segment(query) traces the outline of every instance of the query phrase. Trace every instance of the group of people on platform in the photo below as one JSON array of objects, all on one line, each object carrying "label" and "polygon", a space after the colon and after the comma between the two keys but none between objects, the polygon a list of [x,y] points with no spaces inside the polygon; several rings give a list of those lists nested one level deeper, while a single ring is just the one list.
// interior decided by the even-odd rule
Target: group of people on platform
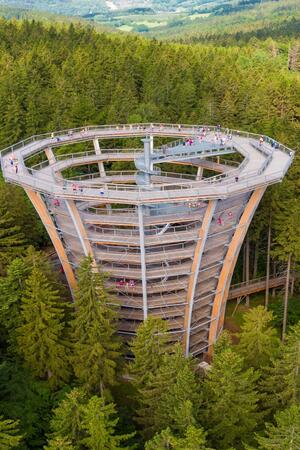
[{"label": "group of people on platform", "polygon": [[116,286],[119,287],[135,287],[136,285],[136,284],[135,280],[129,279],[131,280],[122,279],[121,280],[117,280],[116,282]]}]

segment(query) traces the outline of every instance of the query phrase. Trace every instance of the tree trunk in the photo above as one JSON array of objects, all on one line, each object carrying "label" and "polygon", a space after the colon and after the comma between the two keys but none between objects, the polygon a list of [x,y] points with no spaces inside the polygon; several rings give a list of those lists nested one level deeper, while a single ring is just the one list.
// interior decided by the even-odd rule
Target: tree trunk
[{"label": "tree trunk", "polygon": [[254,252],[253,273],[253,278],[254,280],[257,276],[258,265],[259,253],[259,243],[258,239],[255,243]]},{"label": "tree trunk", "polygon": [[[246,279],[247,285],[249,284],[250,276],[250,249],[249,234],[247,234],[246,241],[246,269],[245,267],[246,275]],[[246,306],[250,307],[250,298],[248,294],[246,297]]]},{"label": "tree trunk", "polygon": [[291,262],[291,252],[288,257],[288,262],[286,280],[285,290],[284,303],[284,313],[282,331],[282,342],[284,342],[286,333],[287,320],[288,310],[289,287],[290,280]]},{"label": "tree trunk", "polygon": [[271,239],[271,216],[269,222],[268,234],[268,238],[267,255],[267,259],[266,278],[266,282],[265,301],[265,306],[266,310],[268,308],[269,298],[269,291],[270,271],[270,259]]}]

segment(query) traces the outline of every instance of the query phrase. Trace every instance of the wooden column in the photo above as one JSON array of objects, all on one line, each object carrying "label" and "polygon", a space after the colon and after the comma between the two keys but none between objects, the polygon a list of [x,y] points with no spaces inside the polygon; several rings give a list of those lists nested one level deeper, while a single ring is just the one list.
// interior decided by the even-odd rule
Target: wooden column
[{"label": "wooden column", "polygon": [[65,200],[66,205],[71,218],[75,229],[82,246],[85,256],[90,256],[93,260],[94,265],[96,264],[92,248],[86,232],[86,230],[83,224],[75,203],[73,200]]},{"label": "wooden column", "polygon": [[204,217],[203,221],[198,234],[198,238],[195,249],[193,263],[192,262],[191,274],[189,279],[187,297],[187,304],[185,309],[184,326],[184,332],[183,341],[184,351],[187,357],[189,353],[190,337],[190,333],[194,300],[195,292],[198,280],[198,277],[202,259],[202,257],[208,234],[210,226],[217,204],[217,200],[211,200],[208,204]]},{"label": "wooden column", "polygon": [[[99,140],[98,139],[94,139],[93,142],[96,155],[101,155],[101,149],[99,144]],[[101,177],[105,177],[106,175],[106,174],[103,162],[101,161],[99,161],[98,164],[99,172]]]},{"label": "wooden column", "polygon": [[45,150],[45,153],[49,162],[49,165],[52,165],[56,163],[56,159],[52,149],[51,147],[47,147]]},{"label": "wooden column", "polygon": [[220,276],[216,292],[217,292],[214,301],[211,319],[211,324],[209,334],[209,345],[208,354],[211,355],[213,351],[213,346],[220,332],[223,328],[225,315],[226,304],[231,281],[233,273],[241,247],[256,209],[264,193],[266,188],[259,188],[253,192],[246,206],[229,246],[228,249]]},{"label": "wooden column", "polygon": [[55,226],[50,215],[42,198],[40,194],[34,191],[27,189],[26,192],[29,198],[33,204],[43,223],[50,237],[58,256],[62,266],[70,288],[72,292],[76,286],[76,281],[74,273],[70,264],[65,250]]}]

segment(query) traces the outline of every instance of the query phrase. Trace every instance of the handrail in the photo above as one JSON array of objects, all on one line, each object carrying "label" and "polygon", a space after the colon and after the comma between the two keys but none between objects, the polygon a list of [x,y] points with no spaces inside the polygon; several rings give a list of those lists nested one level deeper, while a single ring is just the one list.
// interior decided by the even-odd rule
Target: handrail
[{"label": "handrail", "polygon": [[[235,284],[230,286],[230,290],[237,289],[241,288],[245,286],[249,286],[260,282],[267,281],[267,277],[265,276],[263,277],[261,277]],[[285,277],[287,273],[287,271],[286,270],[274,275],[272,275],[268,278],[271,280],[283,277]]]},{"label": "handrail", "polygon": [[[191,130],[194,134],[198,134],[203,129],[214,131],[218,130],[217,127],[209,125],[200,125],[180,124],[180,130],[178,125],[163,123],[160,124],[156,123],[135,123],[131,124],[97,125],[82,127],[67,129],[53,132],[49,132],[31,136],[12,145],[0,151],[1,156],[2,156],[24,146],[29,143],[48,138],[54,139],[56,137],[65,136],[70,139],[71,139],[74,133],[80,133],[84,139],[89,131],[105,130],[112,131],[112,129],[116,133],[124,131],[142,131],[140,132],[148,131],[148,132],[159,131],[163,132],[166,129],[177,129],[179,133],[185,131],[186,129]],[[273,142],[277,143],[280,150],[290,152],[294,153],[291,149],[279,143],[273,139],[265,135],[263,135],[226,128],[221,128],[220,131],[226,134],[236,134],[237,136],[252,137],[258,139],[262,136],[266,142]]]}]

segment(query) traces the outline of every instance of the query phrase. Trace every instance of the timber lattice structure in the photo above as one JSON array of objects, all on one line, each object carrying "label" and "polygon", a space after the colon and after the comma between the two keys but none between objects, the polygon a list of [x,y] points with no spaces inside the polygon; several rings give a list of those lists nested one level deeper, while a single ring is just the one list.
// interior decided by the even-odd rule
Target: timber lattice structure
[{"label": "timber lattice structure", "polygon": [[[93,126],[34,136],[1,151],[1,164],[5,181],[23,186],[51,237],[71,290],[76,286],[76,269],[84,255],[90,255],[99,269],[108,273],[107,285],[114,294],[120,307],[119,333],[127,339],[134,334],[137,326],[150,315],[168,320],[170,340],[181,340],[185,353],[197,356],[209,353],[223,326],[226,303],[232,276],[239,252],[252,218],[267,186],[281,181],[295,156],[291,150],[269,138],[247,133],[217,127],[163,124],[130,124],[132,125]],[[133,138],[142,138],[143,147],[134,149],[120,147],[120,143]],[[134,170],[109,171],[110,164],[117,161],[135,165]],[[182,164],[181,174],[162,171],[161,164]],[[82,143],[92,150],[77,152],[75,146]],[[194,173],[184,173],[184,167],[192,167]],[[233,154],[233,160],[228,159]]]}]

